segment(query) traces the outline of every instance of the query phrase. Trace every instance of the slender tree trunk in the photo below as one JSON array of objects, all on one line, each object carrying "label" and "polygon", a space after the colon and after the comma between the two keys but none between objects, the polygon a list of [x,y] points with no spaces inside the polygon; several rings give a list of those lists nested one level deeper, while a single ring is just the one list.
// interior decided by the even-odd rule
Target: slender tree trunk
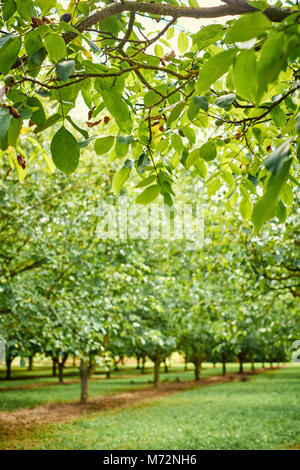
[{"label": "slender tree trunk", "polygon": [[194,372],[195,376],[195,380],[198,381],[200,380],[201,362],[199,361],[195,361],[194,364],[195,367]]},{"label": "slender tree trunk", "polygon": [[29,356],[28,359],[29,363],[28,361],[28,371],[32,371],[33,369],[33,362],[34,356]]},{"label": "slender tree trunk", "polygon": [[213,362],[213,368],[216,368],[216,362]]},{"label": "slender tree trunk", "polygon": [[184,370],[187,371],[188,369],[188,361],[187,357],[185,357],[185,361]]},{"label": "slender tree trunk", "polygon": [[81,359],[80,364],[80,369],[81,389],[81,404],[86,404],[88,399],[88,395],[89,375],[89,371],[88,362],[85,360]]},{"label": "slender tree trunk", "polygon": [[145,374],[145,366],[146,358],[144,355],[142,358],[142,361],[141,374]]},{"label": "slender tree trunk", "polygon": [[139,370],[140,370],[140,356],[137,356],[136,360],[137,358],[137,364],[136,369]]},{"label": "slender tree trunk", "polygon": [[241,375],[244,371],[243,364],[243,360],[241,359],[239,359],[239,372]]},{"label": "slender tree trunk", "polygon": [[168,373],[168,367],[166,359],[164,359],[164,372],[167,373]]},{"label": "slender tree trunk", "polygon": [[262,364],[262,368],[265,368],[265,364],[263,360]]},{"label": "slender tree trunk", "polygon": [[12,360],[13,360],[11,356],[6,356],[6,379],[9,380],[11,379],[11,366]]},{"label": "slender tree trunk", "polygon": [[255,371],[255,367],[254,360],[252,360],[251,363],[251,370],[254,371]]},{"label": "slender tree trunk", "polygon": [[156,358],[154,364],[154,387],[157,387],[159,383],[160,375],[160,362],[161,362],[159,358]]},{"label": "slender tree trunk", "polygon": [[58,375],[59,383],[62,384],[63,382],[63,371],[64,365],[63,363],[59,361],[58,364]]},{"label": "slender tree trunk", "polygon": [[223,360],[222,365],[222,375],[226,375],[226,361]]},{"label": "slender tree trunk", "polygon": [[270,368],[273,368],[273,362],[270,362]]},{"label": "slender tree trunk", "polygon": [[65,353],[61,359],[60,357],[57,361],[58,369],[58,373],[59,383],[62,384],[63,382],[63,373],[65,364],[68,357],[68,354]]},{"label": "slender tree trunk", "polygon": [[111,369],[109,366],[108,369],[106,371],[106,378],[109,379],[111,378]]},{"label": "slender tree trunk", "polygon": [[73,356],[73,360],[72,365],[74,367],[76,367],[76,358],[77,357]]},{"label": "slender tree trunk", "polygon": [[57,376],[57,372],[56,368],[57,364],[57,359],[53,357],[52,358],[52,376],[55,377]]}]

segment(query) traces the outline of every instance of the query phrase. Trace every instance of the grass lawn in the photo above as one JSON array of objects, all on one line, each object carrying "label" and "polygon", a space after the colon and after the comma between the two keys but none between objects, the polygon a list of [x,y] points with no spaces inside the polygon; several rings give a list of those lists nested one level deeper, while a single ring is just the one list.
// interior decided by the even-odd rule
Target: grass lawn
[{"label": "grass lawn", "polygon": [[[1,391],[1,388],[44,382],[58,380],[52,377],[47,379],[33,379],[13,381],[4,381],[0,382],[0,411],[19,409],[25,407],[34,407],[42,404],[65,402],[79,400],[80,394],[80,384],[68,384],[67,377],[64,385],[51,385],[33,389]],[[129,391],[151,385],[152,377],[152,371],[149,369],[150,374],[142,375],[134,369],[130,370],[127,367],[125,372],[120,369],[119,373],[114,373],[111,379],[95,375],[96,380],[90,382],[90,396],[92,397],[107,394],[117,393],[123,391]],[[182,365],[172,368],[168,374],[161,372],[161,381],[190,380],[194,380],[194,374],[191,364],[188,371],[183,371]],[[221,374],[221,368],[217,367],[213,368],[211,364],[205,364],[202,374],[203,376],[216,375]],[[238,371],[238,364],[228,364],[228,372]],[[134,377],[120,377],[123,375],[131,375],[134,374]],[[68,380],[73,380],[77,377],[72,377]]]},{"label": "grass lawn", "polygon": [[[17,448],[25,449],[157,449],[280,449],[300,442],[300,406],[299,399],[300,377],[300,366],[293,365],[285,368],[252,377],[249,382],[239,382],[207,386],[178,393],[138,406],[120,410],[98,412],[83,417],[72,423],[55,424],[36,428],[35,432],[30,434],[30,438],[18,439]],[[5,449],[5,441],[1,444]]]}]

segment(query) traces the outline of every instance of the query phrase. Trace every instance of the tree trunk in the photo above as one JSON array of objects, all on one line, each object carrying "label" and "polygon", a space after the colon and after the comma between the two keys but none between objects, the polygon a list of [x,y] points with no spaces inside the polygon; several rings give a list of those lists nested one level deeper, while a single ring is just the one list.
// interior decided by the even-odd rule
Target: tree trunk
[{"label": "tree trunk", "polygon": [[88,388],[89,382],[88,384],[89,378],[89,369],[88,364],[86,360],[81,359],[80,364],[80,370],[81,390],[81,404],[86,404],[88,399]]},{"label": "tree trunk", "polygon": [[273,362],[270,362],[270,368],[273,368]]},{"label": "tree trunk", "polygon": [[159,358],[156,358],[154,362],[154,387],[157,387],[159,383],[160,375],[160,362],[161,362]]},{"label": "tree trunk", "polygon": [[222,364],[222,375],[226,375],[226,361],[223,361]]},{"label": "tree trunk", "polygon": [[52,358],[52,373],[53,377],[56,377],[57,376],[57,372],[56,368],[57,364],[57,359],[53,357]]},{"label": "tree trunk", "polygon": [[146,358],[144,355],[142,358],[142,361],[141,374],[145,374],[145,366]]},{"label": "tree trunk", "polygon": [[262,362],[262,368],[265,368],[265,364],[266,363]]},{"label": "tree trunk", "polygon": [[58,363],[58,373],[59,383],[62,384],[63,382],[63,371],[64,365],[60,360]]},{"label": "tree trunk", "polygon": [[188,369],[188,362],[187,357],[185,357],[185,361],[184,370],[187,371]]},{"label": "tree trunk", "polygon": [[196,361],[194,362],[195,370],[194,368],[195,380],[198,381],[200,380],[200,378],[201,362],[200,361]]},{"label": "tree trunk", "polygon": [[242,374],[244,372],[243,363],[242,359],[239,359],[239,373]]},{"label": "tree trunk", "polygon": [[255,371],[255,367],[254,360],[252,360],[251,363],[251,370],[254,371]]},{"label": "tree trunk", "polygon": [[213,368],[216,368],[216,362],[213,362]]},{"label": "tree trunk", "polygon": [[29,363],[28,361],[28,371],[32,371],[33,369],[33,362],[34,356],[29,356],[28,359]]},{"label": "tree trunk", "polygon": [[72,365],[74,367],[76,367],[76,358],[77,357],[73,356],[73,360]]},{"label": "tree trunk", "polygon": [[111,371],[110,367],[109,367],[106,372],[106,378],[109,379],[111,378]]},{"label": "tree trunk", "polygon": [[64,353],[62,357],[62,358],[57,359],[58,371],[59,383],[62,384],[63,382],[63,372],[66,361],[68,357],[68,354],[66,353]]},{"label": "tree trunk", "polygon": [[137,364],[136,369],[139,370],[140,370],[140,356],[137,356]]},{"label": "tree trunk", "polygon": [[168,366],[165,358],[164,361],[164,372],[167,373],[168,373]]},{"label": "tree trunk", "polygon": [[13,360],[11,356],[7,356],[6,359],[6,379],[9,380],[11,379],[11,366],[12,360]]}]

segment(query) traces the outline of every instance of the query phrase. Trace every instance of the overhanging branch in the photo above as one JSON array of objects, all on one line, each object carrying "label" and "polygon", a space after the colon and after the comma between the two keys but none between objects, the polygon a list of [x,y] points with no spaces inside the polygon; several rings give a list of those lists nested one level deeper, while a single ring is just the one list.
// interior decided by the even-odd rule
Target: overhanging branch
[{"label": "overhanging branch", "polygon": [[[166,16],[173,18],[193,18],[197,19],[204,18],[214,18],[228,16],[235,16],[256,11],[258,10],[249,5],[246,0],[223,0],[226,5],[211,7],[180,7],[172,5],[140,2],[129,2],[127,1],[115,3],[104,8],[91,15],[77,25],[78,32],[82,32],[90,28],[99,22],[109,17],[114,16],[123,12],[138,13],[146,13],[165,17]],[[271,21],[279,22],[294,12],[292,10],[275,7],[271,7],[263,12]],[[64,36],[67,43],[76,37],[76,33],[72,32],[68,32]]]}]

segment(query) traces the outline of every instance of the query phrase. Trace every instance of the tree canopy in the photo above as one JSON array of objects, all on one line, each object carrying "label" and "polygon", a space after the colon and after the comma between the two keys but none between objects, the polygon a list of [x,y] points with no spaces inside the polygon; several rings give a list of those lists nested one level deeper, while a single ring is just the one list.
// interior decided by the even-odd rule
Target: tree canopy
[{"label": "tree canopy", "polygon": [[[16,170],[21,182],[36,159],[44,158],[50,173],[57,168],[68,175],[77,170],[82,149],[88,146],[93,156],[91,162],[107,157],[115,171],[112,181],[113,191],[118,194],[123,185],[132,178],[138,186],[137,202],[144,204],[160,198],[168,205],[173,205],[175,181],[188,178],[189,173],[200,180],[210,196],[221,190],[232,207],[238,205],[243,219],[252,221],[257,232],[267,220],[276,216],[281,223],[285,221],[299,187],[298,179],[300,155],[299,138],[299,50],[300,46],[298,2],[272,2],[249,0],[223,0],[218,6],[204,7],[196,0],[147,1],[143,2],[111,1],[1,0],[0,72],[3,80],[0,92],[0,158]],[[192,32],[181,26],[181,18],[193,18],[199,21],[198,31]],[[78,102],[86,114],[81,122],[71,112]],[[146,24],[149,18],[154,19],[155,31],[150,31]],[[201,19],[212,19],[206,26],[201,25]]]}]

